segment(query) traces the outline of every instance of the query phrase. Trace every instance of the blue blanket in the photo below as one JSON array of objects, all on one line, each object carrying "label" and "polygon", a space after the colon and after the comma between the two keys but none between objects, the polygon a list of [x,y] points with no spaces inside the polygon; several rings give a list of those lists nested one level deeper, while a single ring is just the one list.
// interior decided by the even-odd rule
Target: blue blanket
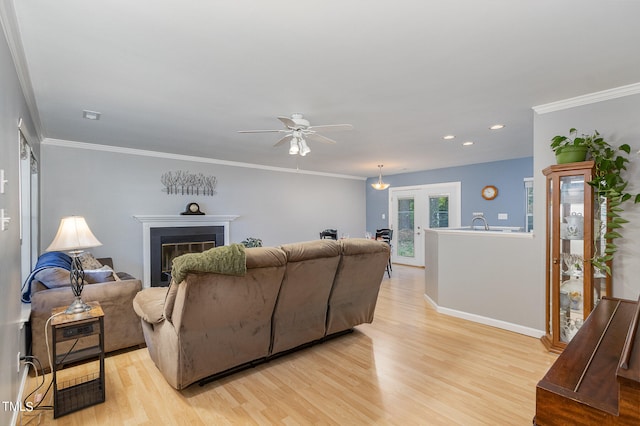
[{"label": "blue blanket", "polygon": [[27,278],[23,284],[21,290],[22,295],[21,299],[23,303],[31,303],[31,284],[36,274],[44,269],[57,267],[58,268],[62,268],[67,270],[71,270],[71,264],[72,260],[71,257],[64,253],[60,252],[46,252],[40,256],[34,269]]}]

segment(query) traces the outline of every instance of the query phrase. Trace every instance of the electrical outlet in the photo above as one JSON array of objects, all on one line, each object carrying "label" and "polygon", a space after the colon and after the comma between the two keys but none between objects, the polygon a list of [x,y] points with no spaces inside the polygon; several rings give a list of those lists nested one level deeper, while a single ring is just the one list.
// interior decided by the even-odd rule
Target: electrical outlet
[{"label": "electrical outlet", "polygon": [[482,212],[474,212],[471,214],[475,217],[479,216],[480,217],[484,217],[484,213]]},{"label": "electrical outlet", "polygon": [[508,220],[508,214],[506,213],[499,213],[498,216],[498,220]]},{"label": "electrical outlet", "polygon": [[386,218],[386,214],[383,213],[381,216],[384,221]]},{"label": "electrical outlet", "polygon": [[17,354],[17,373],[20,373],[21,361],[21,354],[20,350]]}]

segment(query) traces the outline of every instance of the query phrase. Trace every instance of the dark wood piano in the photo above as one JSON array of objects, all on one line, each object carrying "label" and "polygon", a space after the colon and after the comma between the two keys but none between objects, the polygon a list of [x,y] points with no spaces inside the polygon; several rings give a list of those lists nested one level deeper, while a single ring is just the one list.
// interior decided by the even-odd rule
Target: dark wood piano
[{"label": "dark wood piano", "polygon": [[638,325],[640,318],[640,300],[636,302],[622,299],[604,298],[598,304],[577,333],[544,377],[538,384],[536,390],[536,413],[533,423],[540,426],[553,425],[640,425],[640,331]]}]

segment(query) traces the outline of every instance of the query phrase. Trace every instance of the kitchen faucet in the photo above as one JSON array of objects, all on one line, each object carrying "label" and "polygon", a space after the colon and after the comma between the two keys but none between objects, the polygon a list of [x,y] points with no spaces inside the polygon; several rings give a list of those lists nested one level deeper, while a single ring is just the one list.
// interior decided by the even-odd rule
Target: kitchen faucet
[{"label": "kitchen faucet", "polygon": [[473,225],[476,220],[481,220],[484,224],[484,229],[488,231],[489,230],[489,226],[487,221],[485,217],[483,216],[474,216],[471,223],[471,228],[472,230],[474,225]]}]

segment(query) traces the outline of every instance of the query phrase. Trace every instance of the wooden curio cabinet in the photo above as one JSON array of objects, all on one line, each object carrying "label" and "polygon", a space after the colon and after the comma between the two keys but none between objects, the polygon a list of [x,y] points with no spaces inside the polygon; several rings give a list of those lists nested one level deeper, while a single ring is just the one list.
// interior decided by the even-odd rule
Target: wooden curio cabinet
[{"label": "wooden curio cabinet", "polygon": [[607,221],[607,201],[594,196],[593,188],[588,184],[594,172],[594,163],[590,161],[576,163],[553,165],[543,170],[546,180],[547,232],[546,247],[546,333],[541,340],[549,350],[560,354],[601,299],[606,296],[611,296],[611,279],[607,273],[592,266],[591,259],[595,256],[604,253],[606,241],[605,236]]}]

